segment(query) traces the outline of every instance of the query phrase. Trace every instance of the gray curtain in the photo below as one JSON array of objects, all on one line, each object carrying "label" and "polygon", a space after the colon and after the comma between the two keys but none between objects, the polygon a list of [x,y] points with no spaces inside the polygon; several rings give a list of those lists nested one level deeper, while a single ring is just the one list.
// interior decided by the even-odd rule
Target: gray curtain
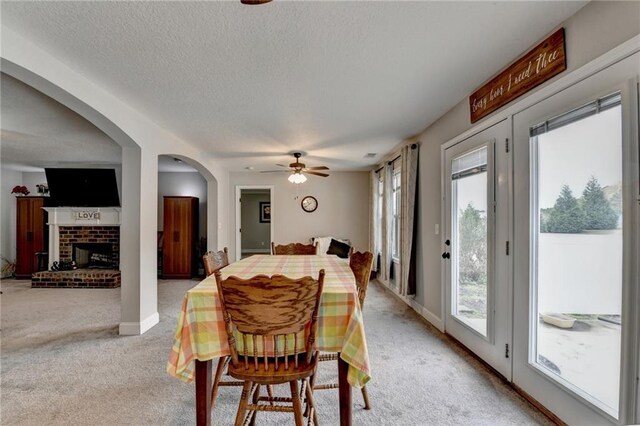
[{"label": "gray curtain", "polygon": [[416,261],[414,241],[414,218],[416,214],[416,202],[419,148],[418,144],[413,144],[403,146],[401,154],[402,167],[401,172],[402,187],[401,192],[401,224],[400,255],[400,277],[398,289],[398,293],[403,296],[411,295],[415,294],[416,283],[415,282],[415,267]]}]

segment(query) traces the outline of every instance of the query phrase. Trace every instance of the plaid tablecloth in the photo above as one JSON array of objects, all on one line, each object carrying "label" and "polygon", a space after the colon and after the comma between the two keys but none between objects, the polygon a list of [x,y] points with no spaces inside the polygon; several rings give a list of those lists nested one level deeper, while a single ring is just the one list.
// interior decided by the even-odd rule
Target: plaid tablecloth
[{"label": "plaid tablecloth", "polygon": [[[342,359],[349,364],[348,380],[351,385],[360,388],[370,380],[369,361],[361,310],[357,296],[354,276],[347,262],[335,256],[315,256],[255,255],[221,269],[223,278],[233,275],[245,279],[261,274],[271,275],[282,274],[290,278],[309,276],[317,279],[320,268],[325,270],[325,278],[319,314],[316,342],[319,351],[340,352]],[[214,276],[210,276],[185,294],[173,344],[167,366],[167,373],[188,383],[194,380],[195,360],[205,361],[230,354],[218,292]]]}]

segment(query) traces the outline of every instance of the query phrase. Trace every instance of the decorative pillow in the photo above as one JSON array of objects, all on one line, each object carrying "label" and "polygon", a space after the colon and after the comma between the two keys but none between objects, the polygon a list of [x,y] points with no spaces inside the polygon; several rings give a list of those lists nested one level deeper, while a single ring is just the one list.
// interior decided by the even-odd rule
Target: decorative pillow
[{"label": "decorative pillow", "polygon": [[318,253],[319,255],[323,255],[327,254],[327,251],[329,247],[332,237],[314,237],[316,238],[312,238],[312,244],[313,244],[318,247]]},{"label": "decorative pillow", "polygon": [[331,242],[327,254],[334,254],[341,258],[348,258],[351,247],[347,244],[336,240],[331,238]]}]

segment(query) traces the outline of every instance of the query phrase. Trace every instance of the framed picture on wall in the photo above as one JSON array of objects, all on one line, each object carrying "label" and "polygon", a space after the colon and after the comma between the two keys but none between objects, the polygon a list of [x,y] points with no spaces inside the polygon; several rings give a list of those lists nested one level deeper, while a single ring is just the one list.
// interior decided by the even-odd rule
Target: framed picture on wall
[{"label": "framed picture on wall", "polygon": [[259,202],[259,222],[262,223],[270,223],[271,221],[271,213],[270,202]]}]

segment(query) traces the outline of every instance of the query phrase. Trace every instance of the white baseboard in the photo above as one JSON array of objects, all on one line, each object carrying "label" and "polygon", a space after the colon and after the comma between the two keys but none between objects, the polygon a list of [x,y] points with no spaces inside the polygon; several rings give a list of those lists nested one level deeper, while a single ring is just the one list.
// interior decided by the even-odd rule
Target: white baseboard
[{"label": "white baseboard", "polygon": [[394,291],[394,289],[379,280],[376,280],[385,290],[410,307],[415,311],[428,322],[435,327],[440,331],[444,333],[444,323],[441,318],[437,316],[419,304],[411,297],[405,297],[401,296]]},{"label": "white baseboard", "polygon": [[140,335],[144,333],[154,326],[159,323],[159,316],[158,312],[156,312],[140,322],[126,322],[120,323],[119,328],[119,335]]},{"label": "white baseboard", "polygon": [[437,316],[428,310],[424,307],[418,304],[414,299],[408,298],[407,303],[419,314],[426,320],[430,323],[440,331],[444,333],[444,323],[441,318]]}]

